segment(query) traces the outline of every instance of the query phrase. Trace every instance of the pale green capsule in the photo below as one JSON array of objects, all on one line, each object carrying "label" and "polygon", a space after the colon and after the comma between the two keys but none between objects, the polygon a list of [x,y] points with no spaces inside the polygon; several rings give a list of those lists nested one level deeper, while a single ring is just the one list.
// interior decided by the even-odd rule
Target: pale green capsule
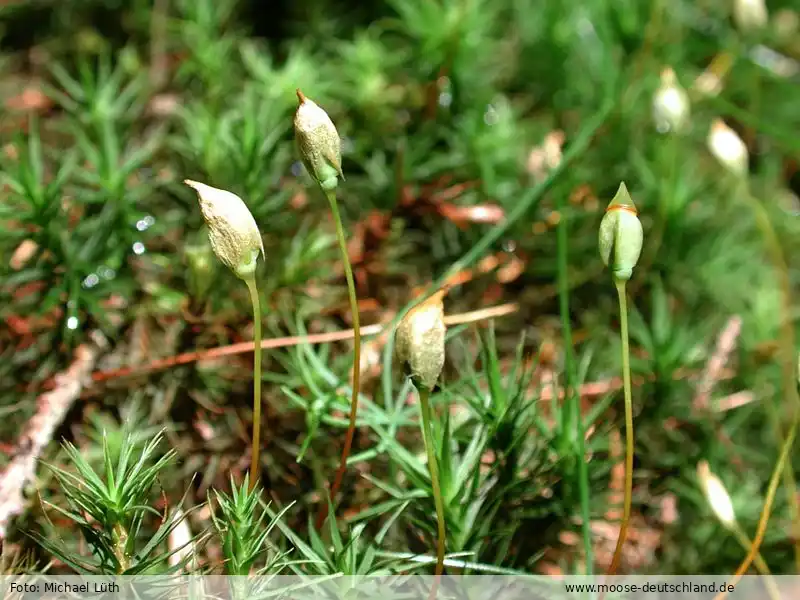
[{"label": "pale green capsule", "polygon": [[610,268],[615,279],[623,281],[629,280],[641,254],[643,243],[643,231],[641,223],[637,215],[637,210],[630,196],[624,183],[621,183],[617,193],[608,206],[599,228],[599,251],[604,264]]}]

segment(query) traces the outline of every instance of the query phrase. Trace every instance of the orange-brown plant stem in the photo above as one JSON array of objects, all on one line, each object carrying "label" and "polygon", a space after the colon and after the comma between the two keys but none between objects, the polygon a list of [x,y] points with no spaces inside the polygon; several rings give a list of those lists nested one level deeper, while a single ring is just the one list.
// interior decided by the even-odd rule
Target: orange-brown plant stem
[{"label": "orange-brown plant stem", "polygon": [[[780,330],[779,341],[784,393],[787,404],[793,412],[800,411],[800,403],[795,376],[795,338],[792,314],[792,294],[789,267],[782,246],[766,209],[760,199],[751,194],[747,181],[743,179],[740,183],[742,197],[753,213],[757,224],[764,238],[779,285],[781,294],[780,313]],[[796,483],[790,457],[784,468],[784,478],[793,531],[795,562],[796,568],[800,569],[800,514],[800,504],[796,490]],[[783,435],[780,429],[780,420],[777,416],[779,412],[772,405],[768,403],[778,430],[779,437]]]},{"label": "orange-brown plant stem", "polygon": [[328,514],[328,505],[335,506],[336,496],[341,486],[347,466],[347,462],[353,442],[357,417],[360,387],[361,363],[361,336],[358,303],[352,269],[349,258],[345,236],[334,191],[325,190],[325,194],[329,202],[334,221],[347,282],[353,323],[353,357],[352,390],[349,423],[339,465],[330,490],[330,503],[323,502],[315,524],[316,530],[321,528]]},{"label": "orange-brown plant stem", "polygon": [[251,276],[245,280],[251,297],[254,319],[254,372],[253,387],[254,391],[253,402],[253,425],[251,447],[250,477],[249,488],[250,492],[254,489],[259,479],[261,442],[260,437],[262,423],[261,418],[261,377],[262,357],[261,338],[262,334],[260,302],[255,278]]},{"label": "orange-brown plant stem", "polygon": [[444,505],[439,477],[430,404],[430,389],[419,384],[418,391],[420,403],[422,432],[427,455],[428,465],[431,478],[431,484],[437,518],[437,532],[435,578],[430,592],[429,599],[434,600],[437,594],[441,576],[443,572],[446,538]]},{"label": "orange-brown plant stem", "polygon": [[[92,381],[97,383],[125,377],[149,373],[204,360],[208,360],[250,352],[254,352],[254,342],[249,341],[200,350],[192,351],[153,361],[141,366],[120,368],[94,372],[91,377]],[[267,339],[262,341],[261,346],[264,350],[294,346],[302,344],[322,344],[353,339],[354,329],[344,330],[297,336],[290,336]],[[518,312],[519,306],[515,303],[504,304],[468,312],[448,315],[444,318],[445,324],[449,326],[474,322],[508,315]],[[381,334],[385,328],[385,324],[374,324],[361,328],[362,336]]]},{"label": "orange-brown plant stem", "polygon": [[[794,443],[800,417],[800,412],[795,412],[794,420],[783,445],[780,456],[773,470],[756,532],[750,550],[740,565],[729,585],[735,586],[756,558],[764,538],[772,507],[776,494],[780,478]],[[724,600],[727,595],[727,591],[722,591],[713,600]]]},{"label": "orange-brown plant stem", "polygon": [[629,353],[629,344],[626,288],[625,281],[617,280],[615,284],[618,293],[621,325],[623,383],[625,407],[626,439],[625,479],[623,516],[620,528],[619,535],[612,561],[607,574],[614,575],[619,567],[622,556],[622,552],[627,535],[630,520],[632,497],[632,480],[634,449],[634,441]]}]

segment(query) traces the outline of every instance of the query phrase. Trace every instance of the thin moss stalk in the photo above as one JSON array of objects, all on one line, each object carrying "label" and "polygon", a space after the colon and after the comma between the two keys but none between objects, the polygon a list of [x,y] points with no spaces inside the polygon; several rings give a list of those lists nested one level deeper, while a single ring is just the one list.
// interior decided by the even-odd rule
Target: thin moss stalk
[{"label": "thin moss stalk", "polygon": [[259,298],[255,277],[258,255],[264,255],[263,243],[259,230],[253,217],[243,200],[233,193],[188,179],[183,182],[197,192],[202,215],[207,224],[210,244],[213,251],[222,263],[226,265],[237,277],[245,282],[250,294],[254,318],[254,400],[253,431],[251,447],[250,490],[258,482],[261,418],[261,315]]},{"label": "thin moss stalk", "polygon": [[607,575],[615,574],[620,564],[624,545],[629,527],[632,499],[632,477],[634,453],[634,436],[629,351],[628,321],[626,291],[626,283],[631,277],[641,255],[643,243],[643,228],[638,216],[638,211],[623,181],[607,208],[599,229],[599,248],[601,257],[605,265],[611,269],[618,297],[621,326],[622,354],[622,365],[624,389],[626,436],[625,481],[623,517],[614,554]]},{"label": "thin moss stalk", "polygon": [[[352,388],[349,421],[339,465],[330,490],[331,503],[333,503],[340,488],[346,471],[347,462],[353,442],[357,417],[360,386],[361,338],[358,302],[352,268],[349,258],[345,235],[338,207],[335,190],[323,190],[329,202],[336,229],[337,238],[344,267],[347,284],[354,331],[353,342],[353,357]],[[316,521],[316,528],[320,529],[328,514],[328,503],[323,503]]]},{"label": "thin moss stalk", "polygon": [[445,362],[445,346],[446,326],[444,322],[443,298],[447,290],[446,287],[419,303],[407,313],[398,326],[396,332],[395,353],[408,368],[413,383],[418,392],[420,403],[422,433],[426,450],[432,490],[437,517],[437,558],[435,570],[435,579],[430,594],[431,599],[435,598],[441,575],[443,573],[446,538],[445,515],[433,434],[430,404],[430,392],[436,386]]},{"label": "thin moss stalk", "polygon": [[422,430],[426,451],[437,518],[437,543],[436,547],[437,559],[434,575],[439,576],[443,573],[446,537],[444,506],[440,484],[433,434],[432,416],[430,404],[430,390],[421,385],[418,390],[422,420]]},{"label": "thin moss stalk", "polygon": [[[345,235],[338,207],[336,195],[339,179],[344,180],[341,161],[341,140],[334,124],[327,113],[318,105],[297,89],[298,106],[294,119],[295,139],[300,156],[308,172],[317,183],[328,200],[335,225],[337,238],[346,275],[354,332],[354,343],[351,404],[349,423],[339,465],[330,490],[330,506],[335,506],[335,500],[343,479],[353,441],[357,416],[360,387],[360,368],[361,340],[358,304],[351,264],[348,255]],[[323,503],[315,524],[317,529],[321,528],[328,513],[328,503]]]},{"label": "thin moss stalk", "polygon": [[[768,212],[761,200],[751,193],[747,180],[737,179],[737,190],[742,202],[748,206],[762,235],[777,279],[779,283],[781,295],[779,349],[785,404],[795,412],[800,411],[800,399],[796,382],[795,361],[795,335],[792,314],[792,293],[789,269],[781,243],[773,226]],[[793,531],[795,564],[800,571],[800,512],[800,501],[796,493],[796,481],[790,456],[785,465],[783,474]],[[780,440],[784,436],[780,423],[780,409],[770,401],[766,403],[769,415],[775,426]]]},{"label": "thin moss stalk", "polygon": [[[800,420],[800,412],[795,412],[791,427],[781,449],[781,453],[771,475],[767,492],[756,532],[750,550],[740,565],[730,582],[731,586],[736,586],[744,574],[756,559],[763,541],[782,472],[784,469],[792,449]],[[727,591],[722,591],[713,600],[724,600],[727,596]]]},{"label": "thin moss stalk", "polygon": [[262,424],[261,395],[262,349],[261,347],[262,334],[260,302],[257,284],[253,276],[245,279],[251,299],[254,323],[254,356],[253,379],[253,424],[251,452],[249,491],[253,490],[259,480],[260,462],[260,451],[261,445],[260,436]]},{"label": "thin moss stalk", "polygon": [[621,561],[622,551],[626,539],[630,521],[632,498],[632,481],[634,450],[634,438],[630,366],[627,301],[626,296],[626,281],[616,279],[615,284],[618,296],[621,328],[620,332],[622,347],[622,362],[624,397],[626,433],[625,473],[623,515],[616,547],[608,573],[610,575],[614,574],[617,570]]},{"label": "thin moss stalk", "polygon": [[[777,588],[774,580],[771,576],[771,572],[766,562],[760,552],[757,552],[754,559],[754,564],[757,570],[761,575],[766,577],[765,584],[771,600],[780,600],[781,597],[780,592]],[[748,552],[752,549],[753,543],[752,541],[737,522],[731,528],[731,532],[743,549]]]}]

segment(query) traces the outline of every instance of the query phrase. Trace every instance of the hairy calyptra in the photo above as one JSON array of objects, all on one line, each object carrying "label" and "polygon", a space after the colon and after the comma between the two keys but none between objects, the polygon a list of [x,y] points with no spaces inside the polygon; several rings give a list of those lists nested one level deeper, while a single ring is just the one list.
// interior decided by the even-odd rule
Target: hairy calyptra
[{"label": "hairy calyptra", "polygon": [[334,124],[326,112],[313,101],[304,96],[298,88],[297,93],[299,103],[294,119],[295,137],[301,159],[309,173],[318,183],[323,190],[327,191],[334,190],[338,184],[338,177],[344,178],[341,166],[341,141]]},{"label": "hairy calyptra", "polygon": [[444,291],[440,290],[433,295],[410,310],[398,325],[396,335],[396,352],[399,359],[408,365],[414,382],[430,390],[434,388],[443,368],[445,357],[445,331],[443,301]]},{"label": "hairy calyptra", "polygon": [[240,197],[228,191],[187,179],[183,182],[198,193],[201,212],[208,227],[209,239],[214,252],[221,262],[227,266],[240,278],[247,279],[253,276],[259,254],[264,255],[263,241],[256,223],[249,209]]},{"label": "hairy calyptra", "polygon": [[263,241],[253,216],[242,199],[230,192],[187,179],[183,182],[198,192],[201,211],[208,228],[210,244],[213,251],[220,260],[245,282],[249,292],[253,309],[254,325],[253,433],[251,447],[251,463],[249,477],[249,486],[252,491],[259,478],[260,461],[261,407],[261,309],[255,274],[259,254],[264,255]]},{"label": "hairy calyptra", "polygon": [[661,83],[653,98],[653,116],[657,129],[662,132],[679,132],[685,130],[689,124],[690,108],[690,103],[688,94],[678,81],[673,69],[668,67],[663,70],[660,77]]},{"label": "hairy calyptra", "polygon": [[707,139],[707,143],[710,151],[714,156],[727,170],[736,175],[744,175],[748,172],[749,158],[749,153],[745,144],[735,131],[720,119],[713,119]]}]

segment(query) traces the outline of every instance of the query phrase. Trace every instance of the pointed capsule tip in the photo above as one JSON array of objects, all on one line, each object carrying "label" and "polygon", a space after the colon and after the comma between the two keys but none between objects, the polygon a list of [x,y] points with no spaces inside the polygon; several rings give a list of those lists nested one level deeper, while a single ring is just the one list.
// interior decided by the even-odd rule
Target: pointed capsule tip
[{"label": "pointed capsule tip", "polygon": [[671,67],[667,66],[662,71],[660,76],[662,84],[668,86],[674,85],[676,81],[676,75],[674,71]]},{"label": "pointed capsule tip", "polygon": [[609,204],[606,210],[609,210],[619,208],[623,208],[632,209],[635,213],[636,207],[628,191],[625,183],[621,182],[619,187],[615,195]]},{"label": "pointed capsule tip", "polygon": [[441,304],[453,285],[445,285],[431,295],[426,302],[430,305],[437,305]]},{"label": "pointed capsule tip", "polygon": [[719,118],[714,118],[711,123],[711,128],[710,128],[712,132],[721,132],[730,130],[725,121]]},{"label": "pointed capsule tip", "polygon": [[296,92],[296,93],[299,103],[302,104],[306,101],[306,98],[302,91],[298,88],[297,87]]}]

